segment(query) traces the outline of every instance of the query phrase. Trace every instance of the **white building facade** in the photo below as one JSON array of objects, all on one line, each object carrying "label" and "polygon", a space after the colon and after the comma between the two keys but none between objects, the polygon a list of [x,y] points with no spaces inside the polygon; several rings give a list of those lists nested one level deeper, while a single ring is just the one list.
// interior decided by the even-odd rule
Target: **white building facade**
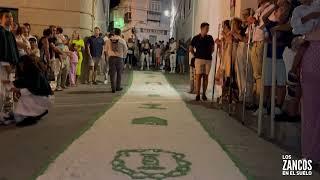
[{"label": "white building facade", "polygon": [[224,20],[229,19],[233,16],[240,17],[241,9],[252,8],[257,8],[257,0],[172,0],[171,13],[170,32],[172,36],[178,39],[183,39],[187,41],[189,39],[200,31],[200,24],[203,22],[208,22],[210,25],[210,33],[213,37],[217,37],[218,33],[218,27],[220,23]]},{"label": "white building facade", "polygon": [[159,41],[163,41],[167,42],[170,37],[170,16],[165,16],[165,11],[171,11],[171,0],[122,0],[119,5],[113,10],[111,19],[115,20],[114,21],[114,26],[122,29],[125,39],[132,37],[139,39],[141,41],[144,39],[149,39],[152,44]]},{"label": "white building facade", "polygon": [[40,0],[0,0],[0,9],[7,8],[13,11],[15,19],[18,23],[22,24],[27,22],[31,24],[32,28],[32,33],[41,36],[44,29],[51,25],[61,26],[64,30],[65,34],[71,35],[73,30],[79,30],[82,36],[86,36],[91,35],[95,26],[99,26],[105,32],[107,29],[109,10],[109,6],[110,0]]},{"label": "white building facade", "polygon": [[[241,11],[243,9],[250,8],[257,9],[257,0],[172,0],[171,12],[170,33],[172,36],[179,40],[183,40],[189,44],[192,38],[192,37],[199,33],[200,33],[200,26],[202,22],[206,22],[210,24],[210,29],[209,34],[213,36],[215,40],[218,36],[218,28],[220,23],[224,20],[230,19],[234,16],[236,17],[240,17]],[[208,90],[211,91],[213,87],[213,74],[216,63],[213,59],[212,64],[211,74],[209,76],[209,83]]]}]

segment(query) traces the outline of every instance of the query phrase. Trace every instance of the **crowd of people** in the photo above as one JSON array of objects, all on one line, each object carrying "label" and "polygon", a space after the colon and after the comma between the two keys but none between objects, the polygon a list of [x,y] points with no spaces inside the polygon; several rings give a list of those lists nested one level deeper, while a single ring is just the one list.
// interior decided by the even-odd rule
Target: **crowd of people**
[{"label": "crowd of people", "polygon": [[257,115],[261,91],[263,87],[263,114],[271,114],[271,88],[275,79],[275,105],[274,112],[276,121],[287,121],[291,122],[302,121],[302,149],[303,157],[311,159],[316,163],[320,163],[320,114],[318,109],[320,101],[317,94],[320,90],[319,82],[320,78],[319,54],[320,46],[320,0],[258,0],[259,7],[255,10],[251,9],[243,9],[241,18],[234,18],[222,22],[221,36],[214,41],[211,36],[207,34],[209,25],[205,22],[201,26],[201,33],[193,38],[190,48],[191,53],[195,60],[195,64],[191,71],[195,80],[195,88],[191,85],[192,89],[197,95],[195,100],[200,101],[200,88],[201,78],[203,78],[203,100],[207,100],[205,95],[208,75],[211,68],[212,52],[216,43],[218,60],[214,83],[222,86],[222,96],[218,99],[218,103],[226,103],[241,102],[245,99],[245,105],[248,110],[253,110],[253,115]]},{"label": "crowd of people", "polygon": [[187,52],[188,52],[186,43],[182,39],[176,42],[174,38],[170,38],[166,44],[164,41],[159,41],[153,44],[152,45],[148,39],[141,40],[143,41],[138,40],[135,42],[133,38],[129,38],[127,43],[128,49],[128,53],[125,59],[125,67],[129,67],[130,69],[133,67],[140,67],[141,70],[155,70],[168,71],[171,73],[178,73],[182,74],[186,73],[187,59]]},{"label": "crowd of people", "polygon": [[[114,92],[122,90],[121,83],[121,76],[123,69],[123,60],[127,57],[128,47],[127,43],[121,38],[121,31],[115,28],[114,32],[103,35],[98,27],[94,28],[94,34],[85,40],[81,38],[77,30],[73,31],[71,38],[63,32],[63,28],[52,25],[43,30],[43,34],[41,38],[31,35],[31,25],[27,23],[20,25],[13,21],[11,12],[3,9],[0,13],[0,118],[0,124],[8,125],[13,123],[19,126],[32,125],[38,122],[42,117],[46,115],[51,104],[52,104],[54,91],[62,91],[65,89],[75,87],[84,79],[84,83],[92,85],[98,84],[97,79],[97,72],[104,73],[105,81],[103,82],[107,85],[109,78],[113,94]],[[87,55],[87,63],[82,62]]]},{"label": "crowd of people", "polygon": [[[209,35],[209,23],[201,23],[201,32],[192,39],[188,47],[186,42],[172,38],[166,43],[162,41],[151,44],[147,38],[141,41],[130,38],[125,42],[120,29],[115,29],[112,33],[102,34],[100,27],[95,27],[93,35],[85,40],[81,38],[78,31],[74,31],[69,39],[61,27],[50,26],[44,30],[41,38],[31,35],[31,26],[27,23],[20,25],[14,22],[11,13],[6,10],[0,11],[0,91],[1,123],[6,124],[14,122],[18,125],[33,124],[49,112],[50,98],[54,91],[61,91],[69,87],[77,86],[81,79],[86,83],[92,85],[98,84],[97,73],[103,73],[105,85],[110,79],[112,92],[121,91],[121,75],[124,69],[136,67],[142,70],[157,70],[184,74],[187,70],[186,65],[190,64],[190,92],[196,94],[196,100],[200,102],[201,82],[202,84],[202,100],[207,101],[206,93],[215,45],[217,49],[217,57],[216,70],[214,77],[215,85],[222,85],[222,96],[218,98],[218,102],[226,101],[228,103],[245,101],[246,108],[254,111],[258,109],[260,94],[263,87],[264,93],[263,113],[270,113],[271,105],[271,88],[274,76],[276,81],[275,111],[276,121],[296,121],[302,117],[302,144],[303,156],[319,162],[320,142],[320,115],[318,111],[320,100],[317,94],[320,90],[319,84],[320,80],[319,54],[320,44],[320,0],[258,0],[259,7],[255,9],[245,9],[241,12],[242,17],[223,21],[219,38],[215,39]],[[276,59],[275,68],[277,72],[273,73],[273,59]],[[83,61],[86,55],[88,60],[85,68]],[[188,61],[189,52],[192,58]],[[85,77],[84,68],[88,71]],[[277,40],[275,45],[272,40]]]}]

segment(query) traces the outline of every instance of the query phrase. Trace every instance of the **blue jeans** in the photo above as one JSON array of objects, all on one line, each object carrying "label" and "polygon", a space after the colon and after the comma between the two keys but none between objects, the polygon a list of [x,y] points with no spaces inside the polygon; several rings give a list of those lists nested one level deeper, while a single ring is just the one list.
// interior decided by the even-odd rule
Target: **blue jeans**
[{"label": "blue jeans", "polygon": [[178,58],[178,64],[180,65],[184,65],[185,63],[184,64],[185,58],[185,56],[178,55],[177,60]]}]

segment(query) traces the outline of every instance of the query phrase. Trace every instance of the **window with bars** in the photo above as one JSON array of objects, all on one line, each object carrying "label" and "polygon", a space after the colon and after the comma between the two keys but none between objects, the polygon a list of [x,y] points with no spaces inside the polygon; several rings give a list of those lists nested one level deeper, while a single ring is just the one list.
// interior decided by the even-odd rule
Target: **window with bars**
[{"label": "window with bars", "polygon": [[150,11],[160,12],[161,10],[161,5],[160,0],[151,0],[150,3],[149,7]]}]

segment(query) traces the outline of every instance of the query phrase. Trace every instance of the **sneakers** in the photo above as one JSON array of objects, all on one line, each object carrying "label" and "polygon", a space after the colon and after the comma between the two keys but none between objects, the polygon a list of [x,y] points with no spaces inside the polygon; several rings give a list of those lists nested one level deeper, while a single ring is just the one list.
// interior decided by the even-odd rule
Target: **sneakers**
[{"label": "sneakers", "polygon": [[298,76],[294,73],[293,72],[289,72],[288,75],[288,79],[287,83],[288,85],[292,85],[295,86],[299,84],[299,80]]},{"label": "sneakers", "polygon": [[202,96],[202,100],[204,101],[207,101],[208,100],[205,94]]},{"label": "sneakers", "polygon": [[37,119],[34,117],[28,117],[26,118],[22,121],[17,123],[16,126],[19,127],[23,127],[30,126],[34,125],[38,123]]},{"label": "sneakers", "polygon": [[122,91],[124,89],[122,88],[117,88],[116,91]]},{"label": "sneakers", "polygon": [[108,84],[108,80],[105,80],[104,83],[105,85]]},{"label": "sneakers", "polygon": [[9,120],[3,119],[5,120],[0,120],[0,125],[8,126],[9,125],[14,123],[14,120]]},{"label": "sneakers", "polygon": [[6,126],[14,123],[15,122],[14,119],[14,115],[11,113],[7,114],[9,115],[4,115],[0,120],[0,125],[5,125]]},{"label": "sneakers", "polygon": [[[263,115],[267,115],[268,114],[268,110],[265,108],[263,108],[262,113]],[[251,115],[256,116],[260,115],[259,114],[259,108]]]},{"label": "sneakers", "polygon": [[275,107],[275,115],[279,115],[283,114],[283,110],[282,112],[281,108],[277,107]]},{"label": "sneakers", "polygon": [[62,87],[58,87],[57,86],[56,91],[63,91]]}]

